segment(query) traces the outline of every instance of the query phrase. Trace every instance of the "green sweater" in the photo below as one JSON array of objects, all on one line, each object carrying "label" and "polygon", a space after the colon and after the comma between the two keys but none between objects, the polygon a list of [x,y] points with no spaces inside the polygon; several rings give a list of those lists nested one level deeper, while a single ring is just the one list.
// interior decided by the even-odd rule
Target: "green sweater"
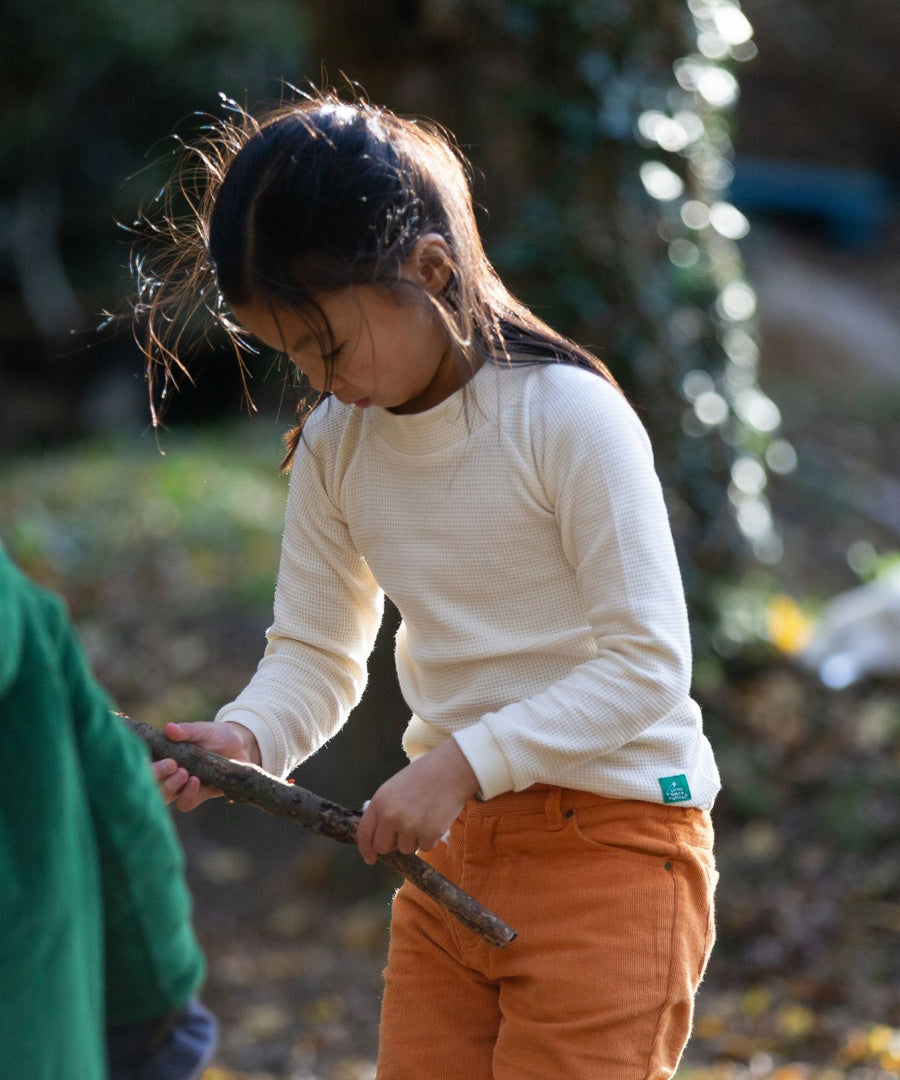
[{"label": "green sweater", "polygon": [[156,790],[143,747],[113,715],[109,701],[92,676],[61,600],[26,580],[0,548],[0,828],[0,1071],[5,1080],[106,1080],[105,1026],[145,1020],[177,1009],[196,991],[204,972],[203,958],[190,924],[190,901],[183,877],[183,858],[169,815]]}]

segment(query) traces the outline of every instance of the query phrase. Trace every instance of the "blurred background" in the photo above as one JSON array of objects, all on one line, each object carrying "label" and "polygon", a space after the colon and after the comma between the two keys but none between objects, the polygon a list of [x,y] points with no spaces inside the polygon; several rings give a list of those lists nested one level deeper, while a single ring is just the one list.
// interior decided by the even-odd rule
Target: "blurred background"
[{"label": "blurred background", "polygon": [[[192,377],[167,404],[164,430],[151,431],[143,368],[127,314],[135,220],[154,213],[179,147],[232,100],[249,109],[324,84],[448,126],[471,160],[486,248],[512,289],[556,326],[597,349],[626,388],[655,445],[688,591],[696,656],[696,689],[726,782],[715,811],[721,868],[719,943],[699,1002],[696,1033],[679,1076],[697,1080],[893,1077],[900,1074],[900,231],[900,12],[895,0],[261,0],[65,0],[8,0],[0,14],[0,80],[4,99],[0,177],[0,538],[26,572],[65,595],[99,675],[125,712],[154,723],[209,718],[253,673],[268,625],[287,480],[277,470],[294,394],[277,357],[260,356],[251,363],[251,411],[232,358],[213,338],[191,356]],[[205,996],[224,1022],[221,1052],[208,1080],[364,1080],[374,1075],[379,990],[393,875],[364,867],[356,855],[253,810],[215,802],[178,819],[211,971]],[[366,699],[331,745],[296,772],[297,783],[356,807],[400,764],[399,739],[406,718],[389,655],[397,616],[389,610],[373,659]]]}]

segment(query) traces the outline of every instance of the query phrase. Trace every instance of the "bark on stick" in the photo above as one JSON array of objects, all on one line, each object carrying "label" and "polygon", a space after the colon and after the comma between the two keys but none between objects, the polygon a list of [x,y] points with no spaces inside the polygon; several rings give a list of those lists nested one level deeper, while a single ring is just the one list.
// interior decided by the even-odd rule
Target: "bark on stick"
[{"label": "bark on stick", "polygon": [[[125,725],[147,744],[155,761],[170,757],[207,785],[217,788],[230,800],[254,806],[276,816],[290,818],[316,833],[347,844],[355,844],[357,826],[361,815],[321,797],[297,785],[282,781],[255,765],[237,762],[188,743],[172,741],[162,732],[143,722],[123,716]],[[503,948],[516,937],[517,932],[417,856],[396,851],[378,857],[381,861],[395,870],[441,905],[460,921],[496,947]]]}]

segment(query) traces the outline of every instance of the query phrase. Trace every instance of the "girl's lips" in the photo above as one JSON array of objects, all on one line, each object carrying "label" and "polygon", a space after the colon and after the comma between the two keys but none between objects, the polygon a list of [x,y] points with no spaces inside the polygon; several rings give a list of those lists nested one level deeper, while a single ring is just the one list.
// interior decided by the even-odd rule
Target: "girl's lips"
[{"label": "girl's lips", "polygon": [[353,403],[357,408],[366,408],[370,406],[371,402],[369,398],[362,398]]}]

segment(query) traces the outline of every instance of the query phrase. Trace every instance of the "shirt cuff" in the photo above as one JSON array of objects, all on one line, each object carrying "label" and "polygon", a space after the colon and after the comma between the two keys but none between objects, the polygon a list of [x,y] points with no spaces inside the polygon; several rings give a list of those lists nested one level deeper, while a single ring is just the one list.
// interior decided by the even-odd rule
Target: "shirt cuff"
[{"label": "shirt cuff", "polygon": [[226,706],[215,716],[215,722],[229,722],[239,724],[249,730],[255,736],[259,749],[261,761],[261,766],[265,771],[279,776],[277,746],[275,736],[268,724],[257,714],[239,706],[230,707]]},{"label": "shirt cuff", "polygon": [[486,800],[514,789],[514,782],[506,761],[495,739],[483,720],[453,734],[454,738],[478,779],[481,799]]}]

